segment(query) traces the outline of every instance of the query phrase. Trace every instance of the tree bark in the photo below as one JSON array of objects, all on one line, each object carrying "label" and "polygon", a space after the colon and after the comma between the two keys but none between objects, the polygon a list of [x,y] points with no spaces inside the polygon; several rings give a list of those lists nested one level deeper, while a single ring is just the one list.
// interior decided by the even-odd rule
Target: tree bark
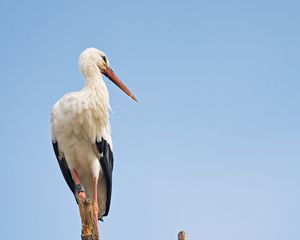
[{"label": "tree bark", "polygon": [[86,199],[79,199],[79,207],[82,224],[82,230],[81,239],[84,240],[99,240],[98,225],[98,220],[94,218],[93,210],[91,201],[89,199],[85,198]]}]

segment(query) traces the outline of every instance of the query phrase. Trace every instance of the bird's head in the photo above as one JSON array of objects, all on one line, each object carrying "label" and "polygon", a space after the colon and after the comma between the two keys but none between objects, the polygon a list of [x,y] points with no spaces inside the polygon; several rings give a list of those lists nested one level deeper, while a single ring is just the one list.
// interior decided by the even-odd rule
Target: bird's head
[{"label": "bird's head", "polygon": [[113,82],[122,90],[129,96],[134,100],[137,101],[135,97],[131,92],[124,84],[116,75],[110,67],[108,58],[107,57],[105,53],[95,48],[86,48],[81,54],[79,58],[79,63],[80,69],[83,75],[87,78],[91,77],[95,75],[95,73],[99,72],[103,74]]}]

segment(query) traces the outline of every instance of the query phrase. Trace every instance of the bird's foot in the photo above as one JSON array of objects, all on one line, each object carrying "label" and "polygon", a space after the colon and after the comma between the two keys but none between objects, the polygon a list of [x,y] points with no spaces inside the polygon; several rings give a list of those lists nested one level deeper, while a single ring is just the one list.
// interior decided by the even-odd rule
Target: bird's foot
[{"label": "bird's foot", "polygon": [[93,202],[93,210],[94,216],[96,221],[98,222],[98,215],[99,211],[98,206],[98,202]]},{"label": "bird's foot", "polygon": [[86,195],[82,185],[80,184],[76,184],[76,188],[77,196],[78,200],[84,200],[86,197]]},{"label": "bird's foot", "polygon": [[85,192],[79,192],[77,195],[79,200],[83,200],[86,199],[86,195]]},{"label": "bird's foot", "polygon": [[95,226],[97,230],[97,232],[99,231],[98,226],[98,213],[99,211],[98,206],[98,202],[96,201],[97,202],[93,202],[93,208],[94,220]]}]

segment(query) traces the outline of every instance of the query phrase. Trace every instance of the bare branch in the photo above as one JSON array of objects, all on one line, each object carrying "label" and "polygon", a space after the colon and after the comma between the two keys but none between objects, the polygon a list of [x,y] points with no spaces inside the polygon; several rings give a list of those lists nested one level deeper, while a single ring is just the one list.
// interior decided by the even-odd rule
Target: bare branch
[{"label": "bare branch", "polygon": [[86,199],[79,199],[79,205],[80,213],[82,224],[82,232],[81,236],[82,240],[99,240],[98,225],[98,220],[94,218],[91,201],[89,199],[85,198]]}]

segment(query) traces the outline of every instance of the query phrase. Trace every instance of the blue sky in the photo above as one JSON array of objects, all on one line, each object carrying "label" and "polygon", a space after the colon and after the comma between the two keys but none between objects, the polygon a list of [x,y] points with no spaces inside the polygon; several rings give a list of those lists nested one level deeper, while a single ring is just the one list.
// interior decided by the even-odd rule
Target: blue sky
[{"label": "blue sky", "polygon": [[116,1],[54,1],[0,1],[1,93],[0,97],[1,163],[1,235],[3,239],[61,239],[80,239],[80,222],[78,210],[72,195],[62,177],[51,146],[49,126],[49,116],[53,103],[67,92],[81,89],[84,83],[77,66],[78,56],[83,49],[91,46],[101,49],[107,54],[113,69],[141,101],[137,105],[107,80],[113,112],[111,116],[115,161],[112,202],[110,214],[100,226],[102,239],[165,239],[176,239],[177,232],[184,228],[189,235],[189,239],[224,240],[263,240],[300,239],[299,225],[300,221],[299,159],[300,151],[299,109],[300,67],[300,1]]}]

